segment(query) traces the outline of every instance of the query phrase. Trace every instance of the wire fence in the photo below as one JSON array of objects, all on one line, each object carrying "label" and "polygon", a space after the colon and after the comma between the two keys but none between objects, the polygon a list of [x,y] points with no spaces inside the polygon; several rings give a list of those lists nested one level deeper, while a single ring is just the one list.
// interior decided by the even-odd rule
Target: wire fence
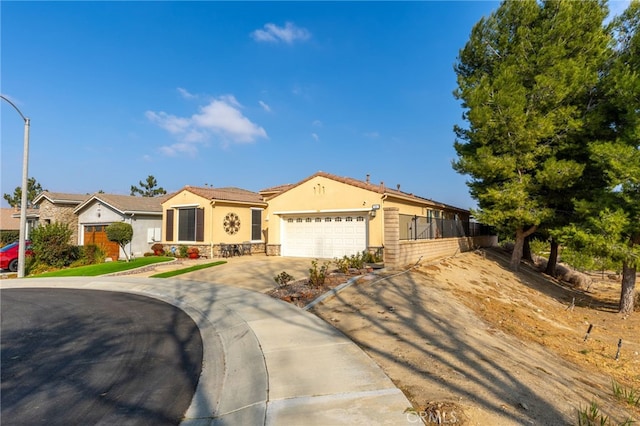
[{"label": "wire fence", "polygon": [[400,228],[400,240],[418,240],[448,238],[473,237],[495,235],[492,227],[477,222],[454,219],[449,219],[399,214]]}]

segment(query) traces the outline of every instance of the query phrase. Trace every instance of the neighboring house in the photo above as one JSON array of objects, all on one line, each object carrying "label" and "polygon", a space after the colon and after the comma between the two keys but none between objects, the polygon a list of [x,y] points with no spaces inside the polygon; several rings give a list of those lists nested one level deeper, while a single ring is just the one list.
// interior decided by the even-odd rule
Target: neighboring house
[{"label": "neighboring house", "polygon": [[162,202],[164,198],[156,197],[141,197],[98,193],[88,197],[73,210],[77,218],[77,232],[79,236],[78,244],[82,245],[95,244],[101,246],[109,258],[115,260],[126,257],[117,243],[108,240],[105,229],[110,224],[116,222],[125,222],[131,224],[133,228],[133,241],[126,246],[127,253],[136,257],[143,256],[145,252],[149,252],[151,245],[161,240],[162,208]]},{"label": "neighboring house", "polygon": [[195,246],[199,247],[201,254],[207,256],[218,256],[223,244],[245,244],[245,250],[260,251],[264,253],[265,235],[264,211],[267,205],[260,194],[239,188],[218,188],[185,186],[184,188],[166,198],[162,204],[164,235],[162,241],[167,250],[177,250],[180,245]]},{"label": "neighboring house", "polygon": [[74,212],[75,208],[87,199],[90,196],[86,194],[74,194],[44,191],[34,198],[33,203],[37,208],[29,211],[35,213],[37,225],[46,225],[52,223],[67,223],[72,231],[70,239],[70,244],[77,244],[79,239],[78,234],[78,217]]},{"label": "neighboring house", "polygon": [[12,231],[19,232],[20,226],[19,213],[19,209],[11,208],[0,208],[0,231]]},{"label": "neighboring house", "polygon": [[260,191],[268,203],[268,231],[267,254],[300,257],[332,258],[355,254],[365,250],[378,251],[385,246],[385,209],[395,208],[394,213],[398,218],[401,238],[408,239],[419,226],[418,217],[457,220],[461,223],[469,221],[469,211],[450,206],[394,189],[387,188],[384,183],[376,184],[371,183],[368,175],[366,181],[336,176],[325,172],[319,172],[293,185],[285,185]]},{"label": "neighboring house", "polygon": [[[12,208],[0,208],[0,233],[3,237],[1,241],[5,241],[6,243],[14,242],[8,239],[13,239],[18,240],[19,231],[20,227],[19,210]],[[0,246],[4,243],[0,242]],[[15,213],[18,215],[14,217]],[[7,239],[5,240],[5,234]]]}]

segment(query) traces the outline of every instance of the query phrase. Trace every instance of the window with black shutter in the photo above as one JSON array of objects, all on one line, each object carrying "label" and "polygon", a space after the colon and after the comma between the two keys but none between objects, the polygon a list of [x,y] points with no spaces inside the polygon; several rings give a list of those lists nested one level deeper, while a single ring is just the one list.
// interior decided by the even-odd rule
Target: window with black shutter
[{"label": "window with black shutter", "polygon": [[262,236],[261,234],[262,222],[262,210],[254,209],[252,211],[251,235],[251,240],[256,241],[260,241]]},{"label": "window with black shutter", "polygon": [[166,211],[166,230],[165,228],[166,241],[173,241],[174,216],[174,209],[170,209]]},{"label": "window with black shutter", "polygon": [[200,242],[204,241],[204,208],[198,208],[196,211],[196,241]]}]

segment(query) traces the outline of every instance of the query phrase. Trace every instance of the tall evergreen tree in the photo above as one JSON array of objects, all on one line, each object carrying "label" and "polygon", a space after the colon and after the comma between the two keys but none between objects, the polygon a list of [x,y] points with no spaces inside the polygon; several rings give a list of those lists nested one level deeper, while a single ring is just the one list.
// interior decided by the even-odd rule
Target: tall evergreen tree
[{"label": "tall evergreen tree", "polygon": [[140,188],[134,185],[131,186],[130,194],[133,195],[139,194],[144,197],[153,197],[166,194],[166,190],[161,187],[157,187],[157,182],[154,176],[149,175],[145,182],[141,181],[139,182]]},{"label": "tall evergreen tree", "polygon": [[600,191],[595,191],[582,197],[579,204],[584,220],[571,226],[567,233],[570,244],[576,245],[583,251],[616,261],[622,268],[622,278],[619,311],[628,315],[634,308],[636,273],[640,257],[640,1],[634,0],[625,12],[611,23],[615,38],[612,50],[613,54],[607,68],[603,74],[599,88],[602,98],[598,105],[599,119],[595,124],[598,140],[589,144],[591,159],[590,173],[607,183]]},{"label": "tall evergreen tree", "polygon": [[570,201],[585,168],[587,145],[581,137],[586,117],[591,107],[589,100],[598,80],[609,38],[602,25],[608,11],[604,2],[596,0],[575,1],[559,0],[538,2],[534,0],[511,1],[506,0],[487,18],[481,19],[475,26],[455,65],[458,87],[454,94],[462,103],[467,127],[455,126],[456,141],[454,145],[459,158],[453,164],[454,170],[472,177],[468,183],[472,197],[478,201],[479,211],[475,213],[479,220],[515,236],[515,245],[511,261],[511,269],[518,270],[525,238],[544,226],[553,226],[560,210],[572,212]]}]

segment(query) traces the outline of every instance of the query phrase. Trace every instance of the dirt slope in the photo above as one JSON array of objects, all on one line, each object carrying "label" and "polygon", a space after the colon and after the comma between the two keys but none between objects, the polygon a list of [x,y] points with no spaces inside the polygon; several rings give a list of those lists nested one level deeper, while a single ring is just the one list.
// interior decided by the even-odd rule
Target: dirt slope
[{"label": "dirt slope", "polygon": [[[628,418],[640,419],[640,411],[613,398],[611,388],[612,377],[625,386],[640,390],[640,312],[626,319],[614,312],[619,284],[612,282],[592,285],[589,293],[575,291],[526,268],[517,275],[509,271],[507,259],[498,251],[477,251],[418,266],[406,272],[391,274],[385,277],[371,276],[314,308],[315,313],[342,331],[363,347],[409,397],[415,411],[406,413],[413,421],[418,414],[428,423],[479,425],[554,425],[577,424],[577,411],[595,400],[602,412],[618,423]],[[620,337],[623,341],[619,361],[614,360]],[[586,343],[584,339],[589,323],[594,325]]]}]

